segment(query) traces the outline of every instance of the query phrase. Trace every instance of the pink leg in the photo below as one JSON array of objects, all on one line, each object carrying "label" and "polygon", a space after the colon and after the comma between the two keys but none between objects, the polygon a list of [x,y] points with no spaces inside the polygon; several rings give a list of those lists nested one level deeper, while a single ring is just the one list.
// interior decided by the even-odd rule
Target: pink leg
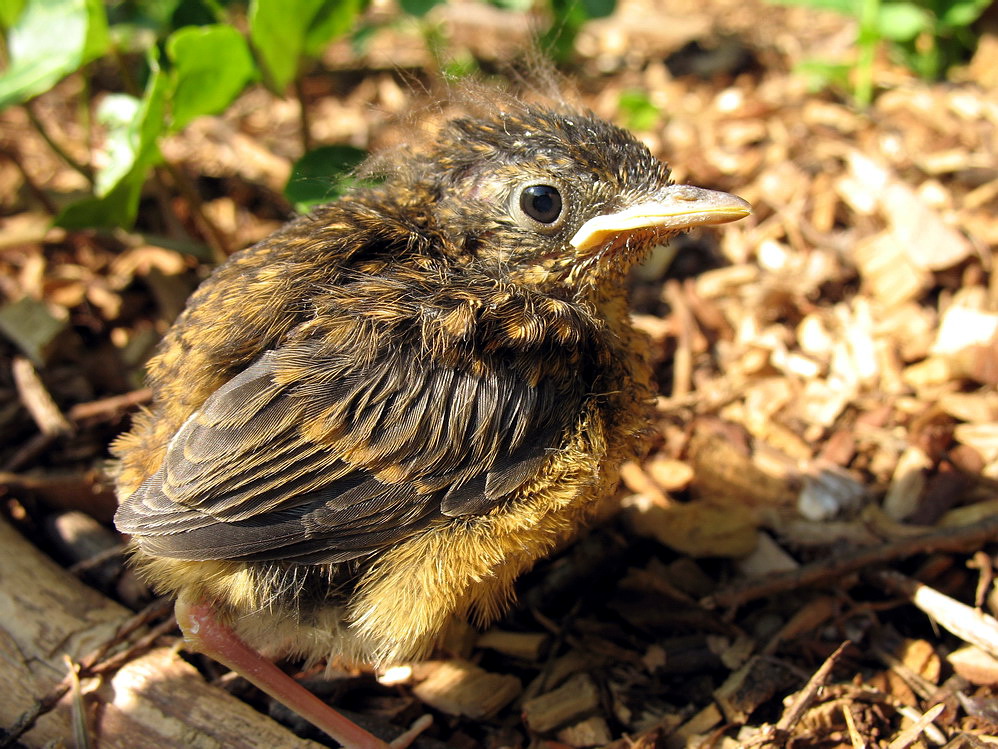
[{"label": "pink leg", "polygon": [[319,728],[348,749],[406,749],[433,720],[425,714],[409,730],[389,744],[376,737],[340,714],[282,671],[272,662],[259,654],[239,638],[230,627],[218,620],[208,603],[178,600],[176,606],[176,618],[188,644],[194,649],[210,657],[245,678],[266,693]]}]

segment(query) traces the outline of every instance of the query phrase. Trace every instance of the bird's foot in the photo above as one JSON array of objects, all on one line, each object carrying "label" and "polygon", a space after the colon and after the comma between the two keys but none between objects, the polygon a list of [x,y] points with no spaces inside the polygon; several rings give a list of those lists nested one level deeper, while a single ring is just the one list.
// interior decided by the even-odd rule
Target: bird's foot
[{"label": "bird's foot", "polygon": [[226,666],[307,720],[348,749],[406,749],[432,722],[431,716],[425,715],[415,722],[411,728],[390,743],[383,741],[340,714],[244,642],[229,626],[218,619],[210,605],[202,601],[191,602],[181,598],[176,605],[176,617],[189,646]]}]

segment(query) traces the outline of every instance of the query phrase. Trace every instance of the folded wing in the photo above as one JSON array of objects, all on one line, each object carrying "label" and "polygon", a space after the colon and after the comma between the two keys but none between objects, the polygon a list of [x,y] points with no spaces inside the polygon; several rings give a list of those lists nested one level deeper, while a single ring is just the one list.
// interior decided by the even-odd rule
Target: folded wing
[{"label": "folded wing", "polygon": [[303,563],[335,563],[366,555],[412,535],[438,517],[484,514],[510,500],[557,445],[578,409],[582,392],[576,381],[543,380],[531,384],[515,365],[459,368],[416,356],[405,350],[386,352],[359,364],[346,353],[323,353],[308,341],[268,352],[208,398],[172,438],[161,468],[123,502],[115,519],[118,529],[135,536],[142,549],[153,555],[190,560],[291,560]]}]

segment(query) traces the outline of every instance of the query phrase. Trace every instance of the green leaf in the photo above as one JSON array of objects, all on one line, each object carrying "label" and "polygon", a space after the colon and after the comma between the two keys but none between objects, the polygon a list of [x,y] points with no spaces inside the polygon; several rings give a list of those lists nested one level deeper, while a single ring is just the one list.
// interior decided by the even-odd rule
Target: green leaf
[{"label": "green leaf", "polygon": [[170,88],[169,78],[153,62],[153,72],[142,100],[120,94],[107,96],[98,109],[98,117],[108,130],[106,149],[107,166],[97,174],[96,197],[85,199],[66,207],[57,218],[55,223],[65,228],[74,229],[90,227],[129,227],[134,223],[142,188],[150,168],[161,160],[158,139],[164,129],[165,107]]},{"label": "green leaf", "polygon": [[614,11],[616,7],[616,0],[580,0],[582,6],[589,18],[602,18],[611,15]]},{"label": "green leaf", "polygon": [[0,29],[10,29],[16,22],[22,13],[27,0],[3,0],[0,4]]},{"label": "green leaf", "polygon": [[137,131],[131,126],[137,121],[142,103],[140,99],[126,94],[109,94],[101,102],[96,111],[97,122],[106,129],[106,139],[103,150],[103,167],[96,176],[95,192],[99,197],[108,194],[132,168],[135,162],[139,145],[139,137]]},{"label": "green leaf", "polygon": [[[140,55],[164,40],[172,30],[191,24],[175,19],[181,0],[119,0],[108,4],[108,20],[116,56],[124,53]],[[209,23],[214,19],[209,19],[205,23]]]},{"label": "green leaf", "polygon": [[652,103],[646,92],[639,89],[631,89],[621,92],[618,102],[619,109],[625,116],[625,124],[627,129],[638,131],[645,131],[650,129],[658,122],[660,115],[660,109]]},{"label": "green leaf", "polygon": [[[202,26],[225,20],[224,13],[226,1],[218,2],[211,0],[167,0],[175,6],[170,17],[170,27],[175,30],[187,26]],[[156,3],[161,3],[165,0],[155,0]]]},{"label": "green leaf", "polygon": [[269,77],[268,83],[276,93],[281,94],[297,74],[300,59],[304,50],[304,33],[313,8],[307,8],[309,18],[305,18],[306,6],[316,6],[315,0],[290,0],[285,4],[275,0],[251,0],[249,12],[250,38]]},{"label": "green leaf", "polygon": [[0,307],[0,333],[14,343],[37,365],[43,365],[53,350],[53,344],[58,336],[68,325],[68,321],[54,317],[44,302],[26,296],[16,302],[9,303]]},{"label": "green leaf", "polygon": [[861,0],[770,0],[775,4],[779,5],[798,6],[802,6],[819,9],[829,10],[854,17],[859,15],[860,6]]},{"label": "green leaf", "polygon": [[332,37],[349,30],[363,4],[363,0],[251,0],[249,12],[250,38],[269,75],[268,83],[275,92],[281,93],[296,76],[303,56],[315,56]]},{"label": "green leaf", "polygon": [[63,78],[104,53],[109,42],[106,17],[100,0],[31,0],[9,33],[7,41],[11,65],[0,78],[0,109],[25,101],[48,90]]},{"label": "green leaf", "polygon": [[181,0],[128,0],[124,2],[119,0],[115,2],[108,2],[108,19],[111,27],[126,26],[147,29],[161,37],[166,35],[173,26],[172,18]]},{"label": "green leaf", "polygon": [[416,17],[421,17],[427,14],[435,6],[442,3],[445,0],[399,0],[399,4],[404,12]]},{"label": "green leaf", "polygon": [[446,80],[454,81],[471,77],[480,73],[480,67],[476,59],[471,54],[459,54],[452,59],[448,59],[443,65],[441,72],[442,76]]},{"label": "green leaf", "polygon": [[852,68],[849,64],[817,60],[806,60],[794,66],[794,73],[803,76],[810,91],[815,92],[831,86],[847,89],[849,88],[849,74]]},{"label": "green leaf", "polygon": [[224,110],[256,75],[256,67],[248,46],[242,35],[233,27],[221,25],[211,25],[202,27],[185,27],[173,33],[166,42],[167,53],[173,64],[174,88],[171,129],[177,132],[198,116],[218,113]]},{"label": "green leaf", "polygon": [[346,34],[352,29],[357,18],[366,5],[366,0],[325,0],[309,23],[306,31],[303,48],[305,56],[317,57],[332,40]]},{"label": "green leaf", "polygon": [[504,10],[520,12],[525,12],[531,10],[534,5],[534,0],[490,0],[491,4]]},{"label": "green leaf", "polygon": [[290,178],[284,190],[284,194],[294,205],[297,211],[305,213],[313,206],[332,201],[359,182],[353,171],[363,160],[367,154],[363,150],[345,145],[330,145],[317,148],[305,154],[294,164]]},{"label": "green leaf", "polygon": [[86,198],[66,206],[55,219],[54,225],[69,229],[129,227],[134,222],[141,190],[141,184],[134,181],[124,181],[104,197],[94,197]]},{"label": "green leaf", "polygon": [[965,0],[951,3],[940,16],[939,20],[941,25],[951,28],[961,28],[966,27],[975,22],[990,4],[991,0]]},{"label": "green leaf", "polygon": [[924,31],[930,29],[932,24],[932,18],[924,9],[910,3],[902,2],[884,3],[880,8],[877,23],[877,29],[882,37],[895,42],[903,42],[912,40]]},{"label": "green leaf", "polygon": [[555,61],[566,62],[571,59],[575,51],[574,47],[575,41],[580,29],[589,18],[585,9],[575,0],[550,0],[551,8],[554,17],[551,25],[542,37],[542,47]]}]

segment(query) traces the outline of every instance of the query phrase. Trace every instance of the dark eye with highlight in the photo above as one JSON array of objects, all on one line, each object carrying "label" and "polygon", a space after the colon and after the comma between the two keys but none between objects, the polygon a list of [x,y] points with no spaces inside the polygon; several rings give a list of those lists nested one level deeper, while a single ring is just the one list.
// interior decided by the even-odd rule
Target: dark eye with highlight
[{"label": "dark eye with highlight", "polygon": [[524,214],[537,222],[545,224],[551,224],[558,220],[562,211],[562,199],[558,190],[554,186],[540,184],[529,186],[523,189],[520,195],[519,205]]}]

